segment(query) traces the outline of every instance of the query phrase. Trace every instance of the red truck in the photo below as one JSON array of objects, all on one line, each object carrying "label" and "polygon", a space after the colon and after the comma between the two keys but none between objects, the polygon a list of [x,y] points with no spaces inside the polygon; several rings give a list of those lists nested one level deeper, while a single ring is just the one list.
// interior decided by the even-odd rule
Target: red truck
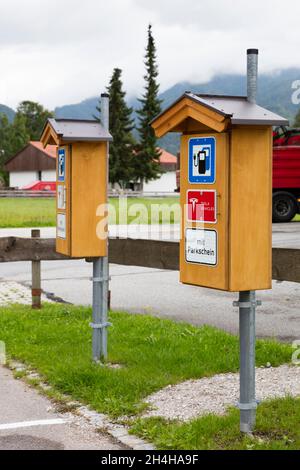
[{"label": "red truck", "polygon": [[283,127],[275,129],[273,137],[273,222],[290,222],[300,210],[300,129],[288,129]]},{"label": "red truck", "polygon": [[[292,220],[296,214],[300,213],[300,129],[290,129],[283,127],[275,129],[273,135],[273,222],[288,222]],[[180,192],[180,169],[177,172],[177,191]],[[178,168],[180,164],[180,155],[178,158]]]}]

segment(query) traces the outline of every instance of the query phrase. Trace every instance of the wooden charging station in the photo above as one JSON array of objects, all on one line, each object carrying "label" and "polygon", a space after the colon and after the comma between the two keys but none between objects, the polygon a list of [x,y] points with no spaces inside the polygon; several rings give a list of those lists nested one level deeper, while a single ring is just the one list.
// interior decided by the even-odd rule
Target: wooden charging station
[{"label": "wooden charging station", "polygon": [[182,212],[182,228],[180,248],[180,278],[183,283],[229,291],[246,291],[270,289],[272,282],[272,126],[288,125],[287,120],[255,104],[248,101],[246,97],[233,97],[205,95],[197,95],[187,91],[183,96],[151,122],[157,137],[161,137],[169,132],[178,132],[182,133],[181,146],[180,188]]},{"label": "wooden charging station", "polygon": [[101,216],[106,216],[98,207],[107,204],[108,176],[108,144],[112,139],[111,135],[96,121],[88,121],[49,119],[42,134],[41,141],[43,145],[52,144],[57,145],[57,225],[56,248],[57,252],[72,257],[102,257],[107,256],[107,239],[106,235],[107,227],[97,228]]}]

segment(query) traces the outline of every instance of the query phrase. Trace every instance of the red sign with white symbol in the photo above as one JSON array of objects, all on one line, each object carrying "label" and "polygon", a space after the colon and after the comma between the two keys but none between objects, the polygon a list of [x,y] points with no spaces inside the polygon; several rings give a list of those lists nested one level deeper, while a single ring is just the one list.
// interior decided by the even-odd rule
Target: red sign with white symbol
[{"label": "red sign with white symbol", "polygon": [[192,190],[187,192],[188,217],[188,221],[192,222],[217,223],[217,196],[216,191],[208,190]]}]

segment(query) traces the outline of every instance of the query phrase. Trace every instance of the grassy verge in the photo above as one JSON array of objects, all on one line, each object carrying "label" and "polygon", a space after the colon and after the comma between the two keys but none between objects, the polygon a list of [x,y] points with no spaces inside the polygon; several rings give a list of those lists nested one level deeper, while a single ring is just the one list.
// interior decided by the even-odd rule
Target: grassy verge
[{"label": "grassy verge", "polygon": [[0,228],[11,228],[34,227],[56,226],[55,213],[55,198],[0,198]]},{"label": "grassy verge", "polygon": [[231,408],[226,416],[219,416],[209,415],[184,424],[173,422],[167,422],[160,418],[142,419],[138,420],[132,428],[131,432],[149,441],[153,442],[156,448],[164,450],[277,450],[300,450],[300,399],[287,398],[279,400],[273,400],[260,405],[257,412],[257,423],[255,432],[253,437],[242,436],[239,431],[239,411]]},{"label": "grassy verge", "polygon": [[[127,206],[120,204],[118,198],[111,198],[109,202],[110,206],[109,222],[112,224],[125,224],[134,222],[142,224],[159,223],[180,223],[180,211],[178,210],[169,212],[166,208],[170,208],[175,204],[179,204],[179,197],[170,197],[168,198],[127,198]],[[55,211],[55,198],[0,198],[0,228],[38,227],[56,226]]]},{"label": "grassy verge", "polygon": [[[109,333],[109,361],[123,366],[119,369],[105,368],[91,364],[91,329],[89,325],[92,310],[88,308],[46,304],[41,311],[33,311],[27,306],[16,306],[0,309],[0,340],[5,342],[9,356],[23,361],[37,370],[57,391],[69,394],[74,398],[91,405],[97,411],[107,413],[114,417],[125,415],[134,415],[143,409],[143,399],[151,393],[168,385],[190,379],[238,370],[238,341],[236,337],[208,326],[197,328],[187,324],[177,323],[148,316],[134,315],[123,313],[111,313],[110,318],[113,324]],[[275,366],[289,362],[292,354],[290,347],[273,341],[258,341],[257,350],[257,365],[264,365],[268,362]]]},{"label": "grassy verge", "polygon": [[[123,203],[117,198],[111,198],[109,201],[110,206],[109,219],[109,224],[127,224],[131,223],[148,224],[175,224],[180,223],[180,211],[178,207],[179,201],[179,197],[156,198],[127,198],[127,206],[122,205]],[[0,198],[0,228],[42,227],[51,226],[56,226],[55,209],[55,198]],[[297,215],[293,221],[300,222],[300,215]]]}]

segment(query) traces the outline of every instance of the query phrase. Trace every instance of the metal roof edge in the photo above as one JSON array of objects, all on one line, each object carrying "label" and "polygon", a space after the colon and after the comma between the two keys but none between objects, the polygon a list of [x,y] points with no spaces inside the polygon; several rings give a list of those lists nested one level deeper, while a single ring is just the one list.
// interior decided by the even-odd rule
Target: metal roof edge
[{"label": "metal roof edge", "polygon": [[272,119],[261,119],[263,120],[256,119],[252,120],[246,119],[236,119],[232,118],[231,123],[233,125],[250,125],[250,126],[254,125],[275,126],[285,125],[289,125],[289,121],[284,119],[280,120]]},{"label": "metal roof edge", "polygon": [[97,138],[98,137],[93,138],[79,137],[74,138],[70,137],[64,137],[62,134],[61,137],[62,141],[65,142],[111,142],[113,141],[113,137],[109,133],[109,137]]},{"label": "metal roof edge", "polygon": [[90,123],[97,124],[101,125],[101,122],[97,120],[82,119],[64,118],[51,118],[49,119],[53,119],[57,122],[65,122],[86,123]]},{"label": "metal roof edge", "polygon": [[41,135],[42,136],[46,128],[47,124],[49,124],[54,132],[58,137],[62,137],[63,135],[64,134],[59,134],[57,133],[53,124],[54,123],[52,122],[57,120],[54,118],[48,118],[48,119],[44,127],[43,131]]},{"label": "metal roof edge", "polygon": [[217,94],[195,93],[189,92],[189,93],[199,97],[208,97],[213,98],[213,97],[217,98],[221,98],[226,99],[226,98],[231,99],[242,99],[247,100],[247,96],[243,95],[227,95]]},{"label": "metal roof edge", "polygon": [[[205,102],[205,97],[203,98],[204,102],[202,101],[199,103],[199,98],[201,101],[202,96],[205,96],[203,95],[198,95],[191,93],[190,93],[185,96],[187,97],[193,101],[199,104],[202,104],[205,107],[225,117],[230,117],[233,115],[224,112],[209,104]],[[207,95],[208,98],[208,96],[213,97],[218,97],[215,95]]]}]

